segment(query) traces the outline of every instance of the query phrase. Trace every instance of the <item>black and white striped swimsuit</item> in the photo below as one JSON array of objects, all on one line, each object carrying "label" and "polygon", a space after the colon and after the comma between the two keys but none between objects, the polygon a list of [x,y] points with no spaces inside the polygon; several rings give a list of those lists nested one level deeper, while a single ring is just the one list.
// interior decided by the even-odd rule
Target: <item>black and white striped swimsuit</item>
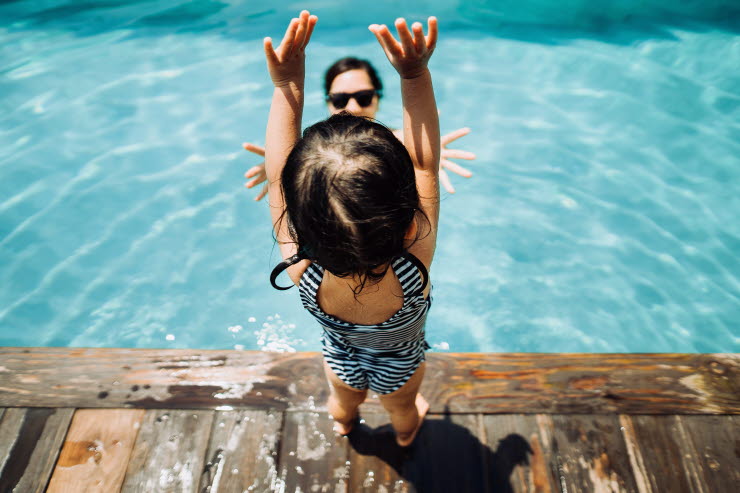
[{"label": "black and white striped swimsuit", "polygon": [[342,381],[354,388],[371,390],[380,394],[388,394],[402,387],[425,359],[425,350],[430,348],[425,340],[424,327],[432,299],[431,294],[425,299],[422,290],[422,280],[427,274],[422,263],[407,253],[391,262],[391,266],[400,282],[403,292],[403,305],[391,318],[377,325],[359,325],[343,321],[327,314],[320,308],[316,299],[317,292],[323,278],[324,269],[316,263],[311,263],[300,280],[299,288],[302,304],[318,321],[324,330],[322,337],[323,355],[329,366]]}]

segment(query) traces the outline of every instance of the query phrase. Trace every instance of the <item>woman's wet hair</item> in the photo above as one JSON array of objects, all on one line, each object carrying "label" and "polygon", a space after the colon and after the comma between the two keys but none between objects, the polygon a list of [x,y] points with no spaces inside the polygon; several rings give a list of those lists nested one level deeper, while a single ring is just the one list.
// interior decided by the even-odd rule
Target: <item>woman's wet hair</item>
[{"label": "woman's wet hair", "polygon": [[360,283],[354,294],[358,295],[368,280],[372,284],[383,278],[391,261],[405,252],[409,245],[405,237],[415,217],[426,218],[420,208],[413,163],[405,147],[388,128],[370,119],[341,112],[307,128],[289,155],[281,175],[286,212],[281,221],[287,218],[289,234],[296,243],[301,256],[317,263],[337,277],[359,276]]},{"label": "woman's wet hair", "polygon": [[329,95],[332,83],[337,76],[347,71],[360,69],[365,71],[370,78],[371,82],[379,97],[382,97],[382,82],[373,66],[366,60],[360,59],[353,57],[345,57],[334,62],[327,70],[325,74],[324,81],[325,94]]}]

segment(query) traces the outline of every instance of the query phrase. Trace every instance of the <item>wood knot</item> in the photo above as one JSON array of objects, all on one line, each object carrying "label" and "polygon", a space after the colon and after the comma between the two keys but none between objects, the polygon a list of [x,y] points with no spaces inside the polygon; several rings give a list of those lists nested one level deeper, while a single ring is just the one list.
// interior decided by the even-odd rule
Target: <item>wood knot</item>
[{"label": "wood knot", "polygon": [[102,461],[102,446],[99,442],[87,441],[81,441],[79,442],[66,442],[64,446],[58,462],[59,467],[72,467],[78,465],[87,463],[91,457],[97,465]]},{"label": "wood knot", "polygon": [[709,365],[712,372],[719,375],[725,375],[727,372],[727,367],[724,365],[716,361],[712,361]]}]

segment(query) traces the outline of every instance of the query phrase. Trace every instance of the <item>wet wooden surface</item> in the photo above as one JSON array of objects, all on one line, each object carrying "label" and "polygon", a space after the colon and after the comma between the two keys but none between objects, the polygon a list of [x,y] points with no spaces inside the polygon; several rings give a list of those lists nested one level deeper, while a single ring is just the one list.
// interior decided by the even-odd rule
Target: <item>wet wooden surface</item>
[{"label": "wet wooden surface", "polygon": [[[361,408],[362,420],[347,438],[334,434],[325,406],[326,385],[314,354],[280,355],[257,353],[251,363],[247,354],[178,351],[93,350],[5,349],[0,358],[0,492],[246,492],[503,492],[507,493],[622,492],[688,492],[735,493],[740,490],[740,444],[736,355],[477,355],[469,361],[461,355],[430,355],[431,374],[423,387],[433,407],[412,448],[397,447],[388,418],[371,397]],[[189,390],[171,393],[173,379]],[[539,392],[557,401],[546,406],[544,397],[532,398]],[[522,412],[530,398],[532,412]]]},{"label": "wet wooden surface", "polygon": [[[68,407],[110,408],[215,409],[222,406],[245,408],[309,411],[328,397],[319,353],[278,354],[255,351],[215,351],[169,350],[44,348],[0,348],[0,406],[53,407],[64,401]],[[737,397],[740,393],[740,354],[548,354],[430,353],[422,390],[435,413],[547,413],[740,414]],[[377,400],[371,400],[365,406],[381,411]]]}]

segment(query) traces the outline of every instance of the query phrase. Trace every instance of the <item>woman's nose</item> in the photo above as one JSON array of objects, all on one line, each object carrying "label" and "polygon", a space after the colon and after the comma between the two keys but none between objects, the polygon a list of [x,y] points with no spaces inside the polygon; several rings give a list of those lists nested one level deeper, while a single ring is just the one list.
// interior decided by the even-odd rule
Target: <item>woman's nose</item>
[{"label": "woman's nose", "polygon": [[360,106],[354,98],[351,98],[348,102],[345,109],[349,112],[353,114],[359,114],[362,110],[361,106]]}]

